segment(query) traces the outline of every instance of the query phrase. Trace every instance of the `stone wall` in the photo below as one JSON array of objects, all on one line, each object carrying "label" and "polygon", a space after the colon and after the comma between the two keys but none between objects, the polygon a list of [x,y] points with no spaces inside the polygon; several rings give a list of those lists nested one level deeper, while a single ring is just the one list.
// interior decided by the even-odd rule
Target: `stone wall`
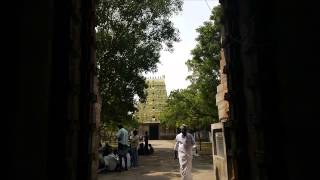
[{"label": "stone wall", "polygon": [[226,99],[227,94],[228,96],[228,91],[227,74],[225,73],[226,69],[226,63],[224,55],[224,51],[225,50],[221,49],[221,53],[220,68],[219,73],[220,71],[220,83],[217,87],[216,102],[216,104],[218,108],[218,112],[219,120],[226,120],[228,119],[229,105],[228,101]]},{"label": "stone wall", "polygon": [[97,176],[96,172],[98,168],[99,159],[98,158],[98,151],[100,140],[99,131],[101,124],[100,117],[102,101],[99,91],[99,85],[98,87],[99,82],[97,77],[95,77],[94,80],[94,94],[98,95],[97,96],[97,100],[94,105],[93,113],[94,117],[94,121],[92,129],[92,141],[91,145],[92,153],[91,151],[92,157],[92,163],[91,169],[92,175],[91,179],[94,180],[98,179],[97,178]]},{"label": "stone wall", "polygon": [[[96,105],[98,93],[94,90],[96,73],[95,52],[95,32],[94,28],[95,18],[95,0],[73,0],[57,1],[49,0],[47,1],[30,1],[15,3],[14,20],[16,27],[11,27],[19,32],[14,36],[20,38],[15,43],[14,50],[15,54],[10,54],[15,57],[14,65],[7,67],[14,67],[11,73],[18,77],[13,80],[16,93],[11,92],[16,99],[11,100],[15,104],[11,109],[15,111],[10,119],[16,120],[10,127],[13,139],[11,141],[10,150],[12,159],[9,163],[13,165],[10,175],[11,179],[41,179],[96,180],[94,164],[97,143],[95,136],[98,119]],[[23,161],[27,165],[20,165]]]},{"label": "stone wall", "polygon": [[[227,166],[228,168],[228,157],[226,143],[224,124],[229,121],[229,111],[228,92],[227,69],[224,51],[223,47],[221,50],[220,68],[219,73],[220,71],[220,83],[217,87],[216,102],[218,109],[219,123],[211,124],[211,130],[212,148],[213,160],[214,180],[226,180],[230,179],[232,175],[228,173]],[[223,139],[223,143],[218,143],[217,140],[218,135]],[[218,150],[222,148],[223,153]]]}]

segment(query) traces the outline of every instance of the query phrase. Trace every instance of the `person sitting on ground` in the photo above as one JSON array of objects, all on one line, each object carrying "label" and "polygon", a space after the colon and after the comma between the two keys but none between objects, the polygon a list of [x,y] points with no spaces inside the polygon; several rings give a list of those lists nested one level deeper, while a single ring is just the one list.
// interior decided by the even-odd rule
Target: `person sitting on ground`
[{"label": "person sitting on ground", "polygon": [[155,151],[154,150],[151,144],[149,144],[149,154],[151,154]]},{"label": "person sitting on ground", "polygon": [[107,170],[110,171],[120,171],[120,162],[118,153],[117,149],[114,149],[113,151],[106,156],[104,156],[105,165]]}]

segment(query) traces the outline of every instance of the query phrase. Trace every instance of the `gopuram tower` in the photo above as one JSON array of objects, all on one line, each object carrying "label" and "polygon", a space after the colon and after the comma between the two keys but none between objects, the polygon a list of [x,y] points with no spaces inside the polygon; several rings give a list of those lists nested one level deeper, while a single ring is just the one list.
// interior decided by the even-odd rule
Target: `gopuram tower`
[{"label": "gopuram tower", "polygon": [[148,77],[146,81],[148,88],[146,89],[147,93],[147,98],[145,103],[139,103],[138,107],[138,111],[136,115],[140,124],[139,129],[139,135],[144,135],[147,130],[150,139],[167,139],[175,137],[175,130],[166,128],[161,126],[159,117],[161,112],[166,104],[167,96],[165,81],[165,75],[157,77]]}]

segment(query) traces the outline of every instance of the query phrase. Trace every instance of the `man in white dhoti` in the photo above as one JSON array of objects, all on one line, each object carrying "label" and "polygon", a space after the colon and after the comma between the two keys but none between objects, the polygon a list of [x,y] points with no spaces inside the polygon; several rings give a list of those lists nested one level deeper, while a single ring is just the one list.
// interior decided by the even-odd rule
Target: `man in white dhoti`
[{"label": "man in white dhoti", "polygon": [[183,125],[179,128],[181,128],[181,133],[176,136],[176,142],[174,148],[174,157],[176,160],[178,155],[179,159],[180,169],[181,179],[184,180],[192,180],[192,149],[195,143],[194,137],[189,133],[187,133],[187,126],[185,125]]}]

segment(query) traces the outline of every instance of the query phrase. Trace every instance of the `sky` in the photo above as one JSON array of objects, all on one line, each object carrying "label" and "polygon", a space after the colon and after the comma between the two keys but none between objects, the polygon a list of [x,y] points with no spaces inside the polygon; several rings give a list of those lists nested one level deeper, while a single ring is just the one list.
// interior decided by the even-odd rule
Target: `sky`
[{"label": "sky", "polygon": [[160,76],[165,75],[165,78],[167,94],[169,95],[172,90],[179,89],[184,89],[191,83],[185,79],[190,73],[185,63],[189,59],[191,59],[191,50],[195,47],[196,43],[195,39],[198,35],[196,29],[209,19],[211,13],[211,9],[219,4],[218,0],[184,0],[183,11],[176,15],[171,19],[177,29],[179,29],[181,41],[174,44],[174,50],[172,53],[163,50],[161,51],[160,64],[158,64],[158,73],[148,73],[145,77],[156,76]]}]

